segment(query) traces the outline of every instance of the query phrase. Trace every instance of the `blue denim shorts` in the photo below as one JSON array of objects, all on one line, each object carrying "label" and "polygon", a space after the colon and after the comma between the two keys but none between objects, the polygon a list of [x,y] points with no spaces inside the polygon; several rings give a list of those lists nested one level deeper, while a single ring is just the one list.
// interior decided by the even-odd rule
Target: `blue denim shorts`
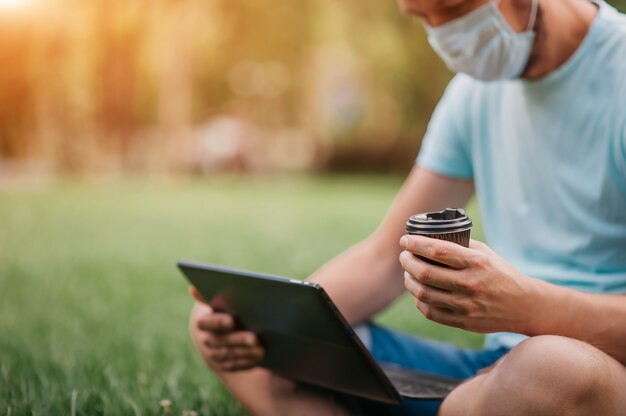
[{"label": "blue denim shorts", "polygon": [[[467,379],[476,375],[478,371],[493,364],[510,350],[505,348],[476,350],[457,347],[453,345],[419,338],[408,334],[378,326],[370,323],[367,327],[367,340],[364,340],[377,362],[396,364],[406,368],[413,369],[434,374],[462,379]],[[355,414],[364,415],[407,415],[432,416],[436,415],[442,400],[404,400],[403,405],[390,405],[342,394],[337,396],[337,400]]]}]

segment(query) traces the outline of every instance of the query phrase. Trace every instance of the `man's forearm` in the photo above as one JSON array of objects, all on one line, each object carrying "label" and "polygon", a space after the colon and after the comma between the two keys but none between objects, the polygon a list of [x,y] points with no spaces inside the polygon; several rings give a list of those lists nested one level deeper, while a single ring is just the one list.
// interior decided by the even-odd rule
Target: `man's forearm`
[{"label": "man's forearm", "polygon": [[537,281],[538,305],[530,320],[526,335],[559,335],[581,340],[594,346],[626,365],[626,295],[604,295],[584,293],[557,286],[541,281]]},{"label": "man's forearm", "polygon": [[400,250],[398,241],[405,232],[405,223],[408,217],[418,212],[438,210],[452,206],[464,206],[473,193],[473,185],[471,181],[455,179],[442,176],[416,166],[411,172],[395,199],[383,221],[371,237],[351,248],[325,265],[312,276],[311,280],[320,283],[327,291],[349,322],[354,325],[370,318],[398,297],[403,291],[403,272],[398,261]]},{"label": "man's forearm", "polygon": [[403,291],[402,271],[397,260],[399,252],[393,245],[379,243],[374,238],[370,238],[352,247],[326,264],[311,276],[309,280],[319,283],[323,286],[349,323],[353,325],[363,322],[381,310],[398,297]]}]

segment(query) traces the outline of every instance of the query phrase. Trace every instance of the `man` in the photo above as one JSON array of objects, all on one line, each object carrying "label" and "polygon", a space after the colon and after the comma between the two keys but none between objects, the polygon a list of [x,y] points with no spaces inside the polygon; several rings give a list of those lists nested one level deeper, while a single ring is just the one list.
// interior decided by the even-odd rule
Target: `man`
[{"label": "man", "polygon": [[[252,332],[232,332],[233,317],[215,313],[199,302],[191,317],[191,333],[204,359],[230,390],[252,413],[273,415],[338,414],[362,413],[383,414],[495,415],[626,415],[626,164],[626,19],[603,1],[576,0],[400,0],[402,10],[424,20],[431,45],[457,75],[450,84],[432,118],[417,163],[379,228],[367,239],[330,262],[310,277],[324,286],[350,323],[358,326],[391,303],[406,288],[416,299],[417,310],[438,323],[489,334],[484,351],[470,351],[422,340],[372,325],[361,326],[360,331],[376,358],[435,373],[469,378],[441,403],[408,401],[401,407],[386,406],[307,388],[254,367],[264,352]],[[465,205],[475,191],[481,204],[486,237],[493,250],[475,241],[467,249],[452,243],[415,236],[402,236],[404,223],[411,214]],[[414,253],[451,266],[443,268],[418,260]]]}]

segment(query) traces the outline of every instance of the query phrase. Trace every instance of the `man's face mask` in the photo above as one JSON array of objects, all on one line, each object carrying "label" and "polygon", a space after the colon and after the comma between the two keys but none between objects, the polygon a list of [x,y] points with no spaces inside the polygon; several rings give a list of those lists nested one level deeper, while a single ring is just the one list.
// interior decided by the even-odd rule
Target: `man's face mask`
[{"label": "man's face mask", "polygon": [[526,31],[522,33],[516,33],[505,20],[497,6],[497,1],[488,3],[466,15],[441,26],[435,27],[426,26],[429,42],[434,49],[452,71],[465,73],[476,79],[488,81],[519,78],[527,65],[535,38],[533,30],[537,14],[538,0],[533,0],[529,23]]}]

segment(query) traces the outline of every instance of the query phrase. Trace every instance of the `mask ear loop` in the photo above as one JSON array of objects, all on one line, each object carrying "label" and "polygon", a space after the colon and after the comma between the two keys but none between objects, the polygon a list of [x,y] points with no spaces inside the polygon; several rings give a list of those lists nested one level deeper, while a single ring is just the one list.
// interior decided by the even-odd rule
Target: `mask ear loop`
[{"label": "mask ear loop", "polygon": [[535,26],[536,20],[538,13],[538,6],[539,0],[532,0],[532,6],[531,13],[528,26],[527,31],[533,31]]}]

